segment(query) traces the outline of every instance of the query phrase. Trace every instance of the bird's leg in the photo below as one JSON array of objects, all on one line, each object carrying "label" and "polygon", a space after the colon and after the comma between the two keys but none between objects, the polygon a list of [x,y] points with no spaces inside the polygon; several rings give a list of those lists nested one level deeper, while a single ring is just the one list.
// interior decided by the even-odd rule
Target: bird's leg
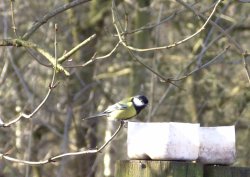
[{"label": "bird's leg", "polygon": [[121,123],[125,129],[126,128],[128,127],[128,121],[121,120]]}]

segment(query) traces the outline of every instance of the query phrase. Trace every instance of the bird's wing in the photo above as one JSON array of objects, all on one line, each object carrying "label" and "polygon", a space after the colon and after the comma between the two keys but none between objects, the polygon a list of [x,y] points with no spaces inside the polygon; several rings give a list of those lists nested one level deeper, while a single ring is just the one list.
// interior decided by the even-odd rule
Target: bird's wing
[{"label": "bird's wing", "polygon": [[105,113],[110,113],[117,110],[123,110],[127,108],[128,106],[125,104],[118,102],[120,103],[117,103],[108,107],[104,112]]},{"label": "bird's wing", "polygon": [[99,113],[99,114],[88,117],[81,118],[84,120],[95,118],[101,117],[105,117],[107,115],[103,113]]},{"label": "bird's wing", "polygon": [[135,107],[134,107],[132,102],[128,102],[123,108],[125,109],[117,109],[114,111],[110,112],[107,118],[110,120],[126,120],[131,118],[137,115],[137,113]]},{"label": "bird's wing", "polygon": [[89,119],[100,117],[106,117],[110,115],[110,113],[111,113],[123,110],[128,109],[129,105],[128,104],[131,99],[129,98],[130,99],[123,100],[113,105],[109,106],[108,107],[106,110],[96,115],[85,118],[83,118],[84,120]]},{"label": "bird's wing", "polygon": [[133,97],[129,97],[127,98],[126,98],[120,101],[119,103],[122,104],[126,104],[130,102],[131,102]]}]

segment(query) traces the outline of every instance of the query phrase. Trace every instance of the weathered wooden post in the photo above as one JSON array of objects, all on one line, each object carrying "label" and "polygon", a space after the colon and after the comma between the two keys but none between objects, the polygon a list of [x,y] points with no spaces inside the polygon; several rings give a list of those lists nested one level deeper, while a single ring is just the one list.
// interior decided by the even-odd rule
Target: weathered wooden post
[{"label": "weathered wooden post", "polygon": [[203,177],[203,169],[202,165],[195,163],[188,162],[166,161],[160,161],[140,160],[125,160],[121,161],[117,161],[115,169],[116,169],[115,173],[115,177]]},{"label": "weathered wooden post", "polygon": [[208,165],[204,166],[204,177],[250,177],[250,168],[239,167],[221,166],[215,166]]},{"label": "weathered wooden post", "polygon": [[[225,166],[232,164],[235,160],[235,126],[207,127],[200,127],[199,124],[177,123],[169,122],[171,123],[151,123],[129,122],[128,125],[128,139],[127,143],[128,147],[128,157],[134,160],[129,160],[117,161],[115,169],[115,177],[250,177],[250,168],[244,168]],[[191,162],[193,161],[198,161],[195,163]]]},{"label": "weathered wooden post", "polygon": [[140,160],[124,160],[122,161],[117,161],[115,169],[115,177],[250,177],[250,168],[242,167],[235,167],[219,165],[203,165],[199,163],[184,162],[172,161],[162,161]]}]

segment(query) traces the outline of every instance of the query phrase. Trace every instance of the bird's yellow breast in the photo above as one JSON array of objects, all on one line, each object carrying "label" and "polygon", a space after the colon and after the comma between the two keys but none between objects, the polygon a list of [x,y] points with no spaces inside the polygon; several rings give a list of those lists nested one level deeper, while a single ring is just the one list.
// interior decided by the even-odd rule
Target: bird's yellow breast
[{"label": "bird's yellow breast", "polygon": [[110,113],[108,117],[108,119],[113,120],[124,120],[129,119],[135,116],[136,116],[137,113],[134,107],[132,102],[127,102],[127,107],[126,109],[116,110]]}]

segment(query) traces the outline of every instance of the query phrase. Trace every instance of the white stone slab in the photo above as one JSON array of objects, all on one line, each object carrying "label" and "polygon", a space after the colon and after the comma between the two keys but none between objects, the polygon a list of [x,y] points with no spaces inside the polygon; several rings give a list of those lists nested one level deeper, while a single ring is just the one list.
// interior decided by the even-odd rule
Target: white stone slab
[{"label": "white stone slab", "polygon": [[165,160],[195,160],[198,158],[200,142],[199,139],[199,124],[168,122],[170,123],[162,122],[164,123],[156,122],[151,123],[133,122],[128,122],[127,154],[130,159],[142,159]]},{"label": "white stone slab", "polygon": [[199,161],[205,164],[223,164],[225,165],[234,163],[236,154],[235,139],[235,126],[222,126],[218,127],[201,127],[200,130],[200,145],[199,156],[198,161]]}]

